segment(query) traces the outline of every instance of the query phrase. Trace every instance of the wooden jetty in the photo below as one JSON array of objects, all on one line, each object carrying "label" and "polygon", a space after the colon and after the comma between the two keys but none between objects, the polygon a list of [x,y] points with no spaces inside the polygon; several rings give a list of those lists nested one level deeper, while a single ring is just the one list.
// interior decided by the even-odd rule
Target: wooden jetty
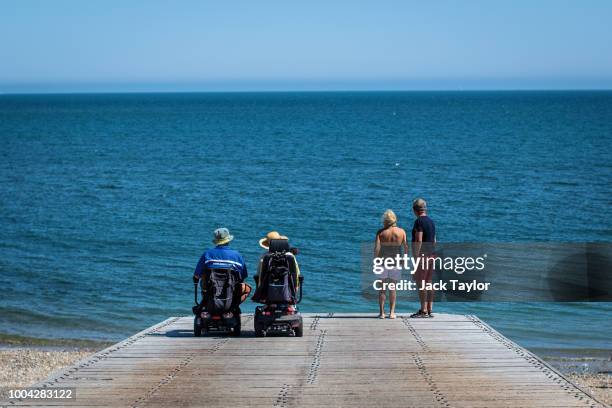
[{"label": "wooden jetty", "polygon": [[8,406],[151,407],[516,407],[605,407],[537,357],[506,338],[474,316],[438,314],[432,319],[411,319],[400,315],[396,320],[382,320],[363,314],[304,314],[304,338],[278,337],[255,338],[252,328],[252,315],[243,315],[243,336],[238,338],[215,335],[197,338],[192,335],[192,317],[170,318],[53,375],[37,387],[74,387],[77,399],[60,401],[28,400],[4,402]]}]

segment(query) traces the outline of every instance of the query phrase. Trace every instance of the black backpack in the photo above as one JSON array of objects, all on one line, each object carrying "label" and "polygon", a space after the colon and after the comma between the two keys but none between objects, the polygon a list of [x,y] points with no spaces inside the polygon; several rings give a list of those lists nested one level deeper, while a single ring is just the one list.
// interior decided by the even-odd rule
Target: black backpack
[{"label": "black backpack", "polygon": [[268,258],[268,266],[267,268],[268,276],[267,301],[275,303],[289,303],[295,300],[292,292],[292,276],[287,255],[281,252],[272,253]]},{"label": "black backpack", "polygon": [[223,313],[231,311],[234,307],[236,287],[238,283],[235,271],[228,269],[210,269],[207,280],[206,291],[206,310],[210,313]]}]

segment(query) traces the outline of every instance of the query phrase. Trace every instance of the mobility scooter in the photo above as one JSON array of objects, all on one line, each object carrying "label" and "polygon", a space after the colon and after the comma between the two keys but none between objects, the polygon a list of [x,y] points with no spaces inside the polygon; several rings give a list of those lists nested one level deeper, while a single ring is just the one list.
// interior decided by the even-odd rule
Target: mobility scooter
[{"label": "mobility scooter", "polygon": [[284,334],[297,337],[303,337],[303,324],[302,317],[297,307],[302,299],[302,290],[303,276],[301,276],[295,256],[290,250],[288,240],[270,240],[268,253],[263,256],[260,274],[256,279],[256,288],[253,297],[253,301],[263,304],[256,307],[254,318],[255,336],[263,337],[269,334]]},{"label": "mobility scooter", "polygon": [[[199,282],[194,284],[195,292],[195,305],[192,309],[195,316],[194,321],[194,336],[199,337],[212,331],[229,333],[234,336],[240,336],[241,332],[241,312],[239,306],[240,300],[239,287],[240,289],[238,272],[231,269],[218,269],[211,269],[203,276]],[[201,285],[202,299],[201,303],[198,301],[198,285]]]}]

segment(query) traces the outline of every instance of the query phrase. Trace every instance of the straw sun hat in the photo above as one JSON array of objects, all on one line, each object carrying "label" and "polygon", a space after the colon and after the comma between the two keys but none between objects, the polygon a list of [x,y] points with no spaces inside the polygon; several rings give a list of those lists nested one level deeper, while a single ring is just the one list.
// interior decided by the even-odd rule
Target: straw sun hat
[{"label": "straw sun hat", "polygon": [[259,240],[259,244],[262,248],[267,249],[269,249],[269,244],[270,240],[288,240],[288,237],[280,235],[277,231],[272,231],[268,233],[267,232],[266,237],[265,237]]}]

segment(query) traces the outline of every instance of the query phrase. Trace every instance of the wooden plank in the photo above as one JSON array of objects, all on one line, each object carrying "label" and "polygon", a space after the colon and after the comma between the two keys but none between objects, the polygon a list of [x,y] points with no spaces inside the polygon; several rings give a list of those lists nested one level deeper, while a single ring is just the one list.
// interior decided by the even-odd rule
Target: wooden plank
[{"label": "wooden plank", "polygon": [[430,407],[600,407],[604,406],[537,357],[509,340],[474,316],[439,314],[433,319],[410,319],[404,316],[394,320],[379,320],[368,314],[327,313],[304,315],[304,338],[277,337],[255,338],[252,328],[252,315],[243,315],[243,337],[237,338],[219,335],[197,338],[192,336],[192,317],[170,318],[51,376],[37,387],[75,387],[77,399],[68,401],[13,401],[4,403],[11,406],[152,407],[178,406],[187,407],[317,407],[323,406]]}]

